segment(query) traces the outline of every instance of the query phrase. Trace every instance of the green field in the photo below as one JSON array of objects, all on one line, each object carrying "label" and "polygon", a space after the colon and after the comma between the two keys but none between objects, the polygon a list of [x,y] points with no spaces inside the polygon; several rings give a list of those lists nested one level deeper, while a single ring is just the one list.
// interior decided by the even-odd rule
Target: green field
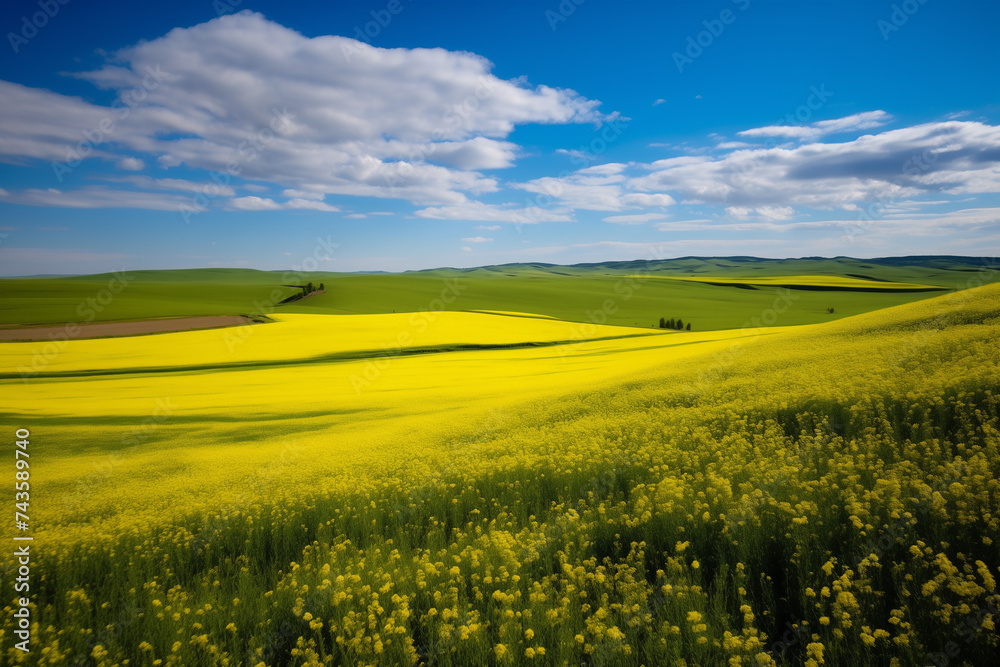
[{"label": "green field", "polygon": [[[652,327],[661,317],[682,319],[701,331],[742,327],[779,301],[782,311],[778,326],[822,322],[926,298],[942,292],[851,291],[851,282],[888,282],[935,286],[945,290],[961,287],[990,260],[948,257],[879,260],[831,259],[766,260],[755,258],[695,258],[567,266],[519,264],[469,269],[442,269],[394,274],[283,273],[233,269],[137,271],[126,274],[129,283],[116,295],[106,292],[112,274],[66,278],[0,279],[0,325],[125,320],[177,316],[262,314],[274,312],[344,314],[410,312],[425,310],[489,310],[537,313],[569,321]],[[845,288],[822,291],[795,288],[789,296],[777,286],[754,289],[657,278],[668,277],[707,280],[722,277],[779,281],[781,276],[805,276],[840,278]],[[282,306],[278,302],[298,292],[294,286],[308,282],[325,283],[327,293]]]},{"label": "green field", "polygon": [[[32,654],[13,649],[15,594],[6,583],[0,625],[3,664],[170,667],[469,666],[837,665],[860,666],[991,665],[1000,645],[994,624],[1000,603],[1000,287],[993,264],[950,258],[878,264],[856,260],[673,260],[653,271],[764,282],[811,275],[856,287],[855,280],[941,286],[943,291],[895,293],[726,286],[648,277],[627,297],[613,286],[643,270],[637,263],[568,267],[518,266],[389,274],[303,276],[328,292],[271,310],[269,324],[116,338],[70,340],[47,355],[41,342],[0,343],[1,419],[8,429],[29,428],[32,541],[31,592]],[[253,301],[297,292],[266,271],[139,272],[104,308],[101,319],[253,313]],[[110,276],[4,280],[5,323],[56,323],[71,320],[77,303],[107,288]],[[691,318],[692,332],[650,329],[654,316]],[[17,577],[16,560],[6,559],[0,572],[5,583]],[[617,307],[604,326],[586,313],[607,312],[606,298]],[[625,312],[651,320],[629,328]],[[0,539],[19,535],[8,521]]]}]

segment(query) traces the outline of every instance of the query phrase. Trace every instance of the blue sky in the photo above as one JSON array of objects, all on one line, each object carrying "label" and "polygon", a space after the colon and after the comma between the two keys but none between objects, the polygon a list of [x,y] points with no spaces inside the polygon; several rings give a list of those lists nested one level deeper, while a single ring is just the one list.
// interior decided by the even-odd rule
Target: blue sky
[{"label": "blue sky", "polygon": [[0,66],[0,275],[215,266],[285,269],[312,258],[326,271],[399,270],[523,261],[574,262],[698,255],[806,256],[932,254],[995,255],[1000,247],[1000,7],[996,2],[853,2],[730,0],[679,3],[574,1],[469,3],[398,0],[347,3],[228,0],[147,4],[39,0],[4,3]]}]

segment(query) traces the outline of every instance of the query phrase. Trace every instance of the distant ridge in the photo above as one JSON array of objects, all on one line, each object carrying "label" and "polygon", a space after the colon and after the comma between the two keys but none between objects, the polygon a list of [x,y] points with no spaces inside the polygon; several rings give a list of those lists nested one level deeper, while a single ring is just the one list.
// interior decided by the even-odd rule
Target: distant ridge
[{"label": "distant ridge", "polygon": [[517,262],[469,267],[455,267],[445,266],[433,268],[406,271],[402,273],[416,273],[441,270],[464,272],[482,270],[527,269],[548,269],[559,268],[582,269],[633,270],[643,267],[658,267],[651,270],[674,269],[679,262],[727,262],[753,264],[829,261],[837,261],[869,263],[891,266],[909,266],[942,268],[942,264],[959,264],[973,266],[993,266],[1000,265],[1000,259],[991,257],[980,257],[945,255],[909,255],[896,257],[860,258],[845,256],[826,257],[820,256],[809,256],[794,258],[765,258],[753,256],[685,256],[673,258],[648,260],[644,259],[559,264],[544,262]]},{"label": "distant ridge", "polygon": [[[733,269],[723,265],[789,265],[799,262],[827,262],[859,265],[870,264],[895,267],[949,268],[960,271],[977,270],[983,266],[994,267],[1000,266],[999,258],[946,255],[914,255],[871,258],[857,258],[846,256],[825,257],[817,256],[777,259],[752,256],[692,256],[664,259],[642,259],[560,264],[545,262],[516,262],[468,267],[453,267],[449,266],[393,272],[377,270],[363,271],[310,271],[301,273],[313,277],[347,275],[402,275],[444,271],[451,271],[465,274],[478,271],[514,271],[535,270],[553,274],[554,269],[585,271],[603,270],[608,271],[664,271],[703,272],[714,268]],[[295,271],[290,269],[267,269],[211,267],[207,268],[167,269],[126,269],[127,273],[150,276],[157,274],[164,279],[187,281],[206,277],[242,279],[253,274],[262,277]],[[98,274],[41,274],[21,276],[4,276],[0,279],[57,278],[78,279],[82,278],[112,276],[112,271]],[[973,267],[977,269],[956,268],[955,265]]]}]

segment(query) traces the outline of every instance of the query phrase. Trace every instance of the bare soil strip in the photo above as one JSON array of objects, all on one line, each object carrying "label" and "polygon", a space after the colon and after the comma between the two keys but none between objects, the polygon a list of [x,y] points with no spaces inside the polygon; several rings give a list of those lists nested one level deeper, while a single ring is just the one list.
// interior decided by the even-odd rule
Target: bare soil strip
[{"label": "bare soil strip", "polygon": [[133,321],[79,324],[69,324],[57,326],[30,327],[11,329],[0,329],[0,341],[43,341],[48,340],[117,337],[236,326],[254,323],[249,318],[238,316],[203,316],[194,317]]}]

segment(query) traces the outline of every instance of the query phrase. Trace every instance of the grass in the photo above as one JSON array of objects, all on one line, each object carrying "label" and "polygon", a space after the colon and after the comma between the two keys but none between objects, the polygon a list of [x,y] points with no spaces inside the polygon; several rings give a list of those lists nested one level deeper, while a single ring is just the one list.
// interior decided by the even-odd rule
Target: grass
[{"label": "grass", "polygon": [[[131,272],[127,285],[116,294],[108,290],[112,274],[71,278],[0,279],[0,325],[126,320],[174,316],[219,315],[256,315],[274,313],[333,314],[370,314],[433,311],[511,311],[544,315],[567,321],[651,328],[662,316],[691,322],[696,332],[743,327],[785,299],[778,325],[795,325],[822,322],[928,298],[935,292],[815,290],[793,290],[790,297],[775,286],[750,290],[682,280],[658,280],[665,276],[715,281],[723,277],[784,282],[783,276],[820,276],[848,287],[854,281],[921,284],[951,289],[963,286],[988,263],[962,258],[913,258],[899,266],[895,261],[836,259],[765,260],[753,258],[689,258],[646,262],[624,262],[570,266],[520,264],[463,270],[450,269],[392,274],[281,273],[230,269]],[[287,285],[310,282],[326,284],[326,293],[281,306],[276,304],[297,292]]]},{"label": "grass", "polygon": [[[810,664],[922,666],[947,649],[970,665],[988,664],[998,645],[988,614],[997,604],[1000,474],[1000,286],[990,285],[826,323],[710,332],[658,333],[484,313],[408,313],[350,316],[281,313],[276,323],[239,330],[172,333],[124,341],[74,340],[47,364],[47,377],[5,377],[4,422],[31,428],[35,540],[35,664],[259,665],[374,664],[495,665]],[[28,343],[2,345],[5,373],[36,355]],[[238,366],[198,370],[194,367],[222,359]],[[80,370],[120,370],[114,375],[79,377]],[[5,641],[13,628],[9,605],[2,623]],[[26,658],[12,648],[4,657],[13,665]],[[392,356],[397,345],[419,353]]]}]

